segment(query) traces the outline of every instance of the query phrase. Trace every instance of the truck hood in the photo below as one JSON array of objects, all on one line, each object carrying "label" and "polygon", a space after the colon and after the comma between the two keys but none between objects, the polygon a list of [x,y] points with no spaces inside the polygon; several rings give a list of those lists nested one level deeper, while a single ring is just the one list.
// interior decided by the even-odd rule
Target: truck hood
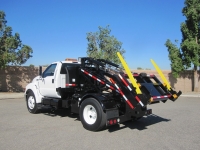
[{"label": "truck hood", "polygon": [[37,76],[32,80],[32,83],[38,82],[36,81],[41,78],[41,76]]}]

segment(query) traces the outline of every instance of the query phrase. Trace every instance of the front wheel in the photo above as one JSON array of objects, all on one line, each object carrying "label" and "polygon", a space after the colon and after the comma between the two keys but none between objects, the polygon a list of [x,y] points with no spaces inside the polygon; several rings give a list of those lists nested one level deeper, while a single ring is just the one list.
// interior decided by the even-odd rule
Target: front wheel
[{"label": "front wheel", "polygon": [[105,128],[106,122],[106,115],[103,111],[102,107],[98,101],[96,99],[92,98],[88,98],[84,100],[80,107],[79,113],[81,122],[82,122],[84,128],[91,131],[96,131],[101,130],[104,126]]},{"label": "front wheel", "polygon": [[33,92],[31,91],[29,91],[26,98],[27,108],[29,112],[34,114],[39,112],[35,98],[35,96]]}]

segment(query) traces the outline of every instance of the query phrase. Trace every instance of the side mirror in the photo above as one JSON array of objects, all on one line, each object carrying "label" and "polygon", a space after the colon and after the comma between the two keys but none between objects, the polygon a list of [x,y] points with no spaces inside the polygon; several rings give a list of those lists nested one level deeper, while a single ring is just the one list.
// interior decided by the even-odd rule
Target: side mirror
[{"label": "side mirror", "polygon": [[39,76],[42,76],[42,66],[39,66]]}]

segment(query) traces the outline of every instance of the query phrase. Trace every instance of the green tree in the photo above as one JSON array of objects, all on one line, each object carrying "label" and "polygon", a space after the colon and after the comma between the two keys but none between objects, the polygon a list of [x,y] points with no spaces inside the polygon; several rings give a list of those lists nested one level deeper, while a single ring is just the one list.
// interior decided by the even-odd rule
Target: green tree
[{"label": "green tree", "polygon": [[197,68],[200,64],[200,0],[185,0],[184,7],[182,10],[183,14],[186,18],[185,22],[181,23],[182,40],[180,44],[180,48],[178,48],[177,44],[177,40],[175,41],[176,43],[175,44],[173,43],[168,39],[165,44],[168,49],[169,54],[169,58],[171,62],[172,73],[174,77],[178,77],[181,71],[183,71],[193,66],[194,70],[194,90],[197,91],[198,89],[198,79]]},{"label": "green tree", "polygon": [[137,70],[143,70],[143,68],[139,67],[137,67]]},{"label": "green tree", "polygon": [[19,33],[14,33],[16,34],[12,35],[12,27],[6,25],[7,22],[5,18],[6,16],[4,12],[2,11],[0,11],[0,68],[4,67],[9,64],[16,65],[20,65],[25,63],[32,55],[33,51],[31,47],[27,45],[22,44],[22,40],[21,42],[20,37]]},{"label": "green tree", "polygon": [[100,27],[99,26],[99,31],[95,32],[91,32],[87,33],[87,38],[88,42],[87,53],[88,56],[97,59],[103,59],[111,61],[117,64],[120,64],[120,60],[118,59],[117,52],[121,52],[122,57],[126,50],[122,49],[122,42],[118,41],[115,37],[110,35],[111,31],[111,29],[109,29],[109,26],[104,27],[106,28]]}]

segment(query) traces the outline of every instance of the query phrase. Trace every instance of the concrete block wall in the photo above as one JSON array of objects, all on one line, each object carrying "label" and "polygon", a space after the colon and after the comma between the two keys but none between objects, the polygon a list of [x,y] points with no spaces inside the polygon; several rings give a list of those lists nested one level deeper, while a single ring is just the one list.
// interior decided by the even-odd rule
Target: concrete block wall
[{"label": "concrete block wall", "polygon": [[13,66],[9,66],[4,69],[0,69],[0,91],[11,92],[23,92],[27,84],[31,82],[34,77],[38,75],[38,68],[36,67]]},{"label": "concrete block wall", "polygon": [[[9,66],[4,69],[0,69],[0,91],[19,92],[23,92],[27,84],[30,83],[33,79],[35,77],[38,75],[38,67],[34,67],[18,66],[20,67],[14,66]],[[193,85],[194,80],[192,71],[186,71],[182,73],[178,79],[175,79],[172,75],[170,70],[164,70],[163,72],[165,76],[168,80],[173,89],[174,89],[177,91],[181,90],[183,92],[192,92],[194,88]],[[134,72],[139,73],[144,72],[148,74],[153,74],[157,76],[157,78],[161,80],[158,74],[155,70],[132,70],[132,72]],[[45,67],[43,67],[43,70],[45,70]],[[199,90],[200,88],[200,82],[199,84]]]}]

